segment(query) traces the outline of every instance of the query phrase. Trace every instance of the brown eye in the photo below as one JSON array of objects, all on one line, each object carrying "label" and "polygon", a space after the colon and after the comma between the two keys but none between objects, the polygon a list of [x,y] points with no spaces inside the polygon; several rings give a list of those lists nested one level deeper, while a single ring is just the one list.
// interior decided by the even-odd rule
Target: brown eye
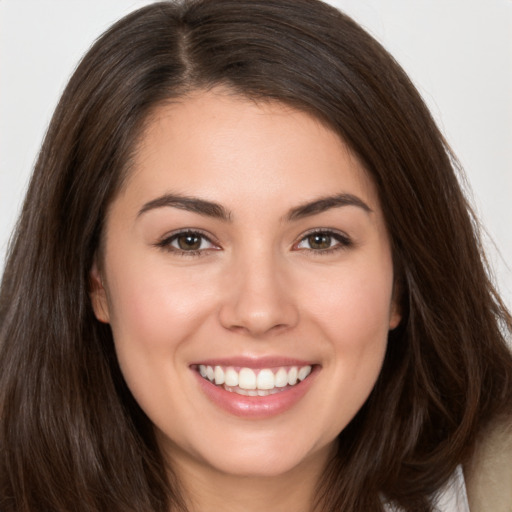
[{"label": "brown eye", "polygon": [[215,244],[205,235],[199,232],[191,231],[182,231],[165,238],[156,244],[159,247],[169,252],[173,252],[179,255],[198,255],[206,251],[219,249],[219,247]]},{"label": "brown eye", "polygon": [[335,251],[349,248],[353,245],[351,239],[346,235],[340,232],[327,230],[319,230],[305,235],[295,246],[295,249],[304,250],[317,253],[318,254],[329,254]]},{"label": "brown eye", "polygon": [[308,236],[307,239],[310,248],[316,250],[324,250],[330,248],[332,243],[332,238],[329,234],[323,233],[315,233]]},{"label": "brown eye", "polygon": [[183,234],[176,237],[176,241],[178,246],[180,250],[187,251],[191,251],[200,250],[202,242],[202,237],[195,234]]}]

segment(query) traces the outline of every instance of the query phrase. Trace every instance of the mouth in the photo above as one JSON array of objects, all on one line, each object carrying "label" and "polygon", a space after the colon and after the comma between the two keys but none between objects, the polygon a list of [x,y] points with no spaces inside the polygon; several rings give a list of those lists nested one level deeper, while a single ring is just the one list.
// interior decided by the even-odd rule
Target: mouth
[{"label": "mouth", "polygon": [[305,399],[321,371],[322,367],[319,363],[286,357],[270,356],[248,357],[243,356],[223,359],[196,361],[190,367],[204,396],[215,406],[232,415],[251,420],[261,420],[277,416],[295,408]]},{"label": "mouth", "polygon": [[313,365],[295,365],[265,368],[255,368],[215,365],[200,364],[193,365],[193,369],[198,372],[203,379],[229,392],[244,396],[257,397],[263,397],[280,393],[294,388],[309,377],[313,369]]}]

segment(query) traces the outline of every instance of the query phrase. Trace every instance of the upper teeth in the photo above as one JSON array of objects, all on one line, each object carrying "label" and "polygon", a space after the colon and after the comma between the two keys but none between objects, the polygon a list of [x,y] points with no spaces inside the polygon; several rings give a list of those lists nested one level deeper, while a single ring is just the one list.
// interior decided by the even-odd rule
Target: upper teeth
[{"label": "upper teeth", "polygon": [[293,386],[299,381],[303,380],[311,373],[312,367],[309,365],[301,367],[294,366],[290,367],[282,367],[278,369],[272,369],[268,368],[256,370],[249,368],[241,368],[238,370],[233,367],[210,366],[206,365],[199,365],[199,372],[201,376],[213,382],[217,385],[224,385],[231,388],[236,387],[247,390],[271,390],[275,388],[282,388],[288,385]]}]

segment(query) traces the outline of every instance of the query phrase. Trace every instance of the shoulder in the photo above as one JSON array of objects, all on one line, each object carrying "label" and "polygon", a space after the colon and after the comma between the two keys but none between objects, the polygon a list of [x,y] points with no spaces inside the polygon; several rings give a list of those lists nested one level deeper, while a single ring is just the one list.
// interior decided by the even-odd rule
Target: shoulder
[{"label": "shoulder", "polygon": [[490,426],[483,430],[478,440],[476,448],[470,463],[464,469],[468,500],[471,512],[512,512],[512,417],[493,422]]}]

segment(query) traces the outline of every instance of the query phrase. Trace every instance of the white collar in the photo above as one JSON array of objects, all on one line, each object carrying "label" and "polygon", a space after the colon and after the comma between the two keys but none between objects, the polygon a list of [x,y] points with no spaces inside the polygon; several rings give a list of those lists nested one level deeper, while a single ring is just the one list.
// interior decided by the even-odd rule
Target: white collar
[{"label": "white collar", "polygon": [[[440,489],[433,499],[437,512],[470,512],[467,496],[466,488],[463,474],[462,467],[458,466],[453,474],[444,487]],[[386,512],[400,512],[399,508],[389,503],[385,503],[384,506]]]}]

